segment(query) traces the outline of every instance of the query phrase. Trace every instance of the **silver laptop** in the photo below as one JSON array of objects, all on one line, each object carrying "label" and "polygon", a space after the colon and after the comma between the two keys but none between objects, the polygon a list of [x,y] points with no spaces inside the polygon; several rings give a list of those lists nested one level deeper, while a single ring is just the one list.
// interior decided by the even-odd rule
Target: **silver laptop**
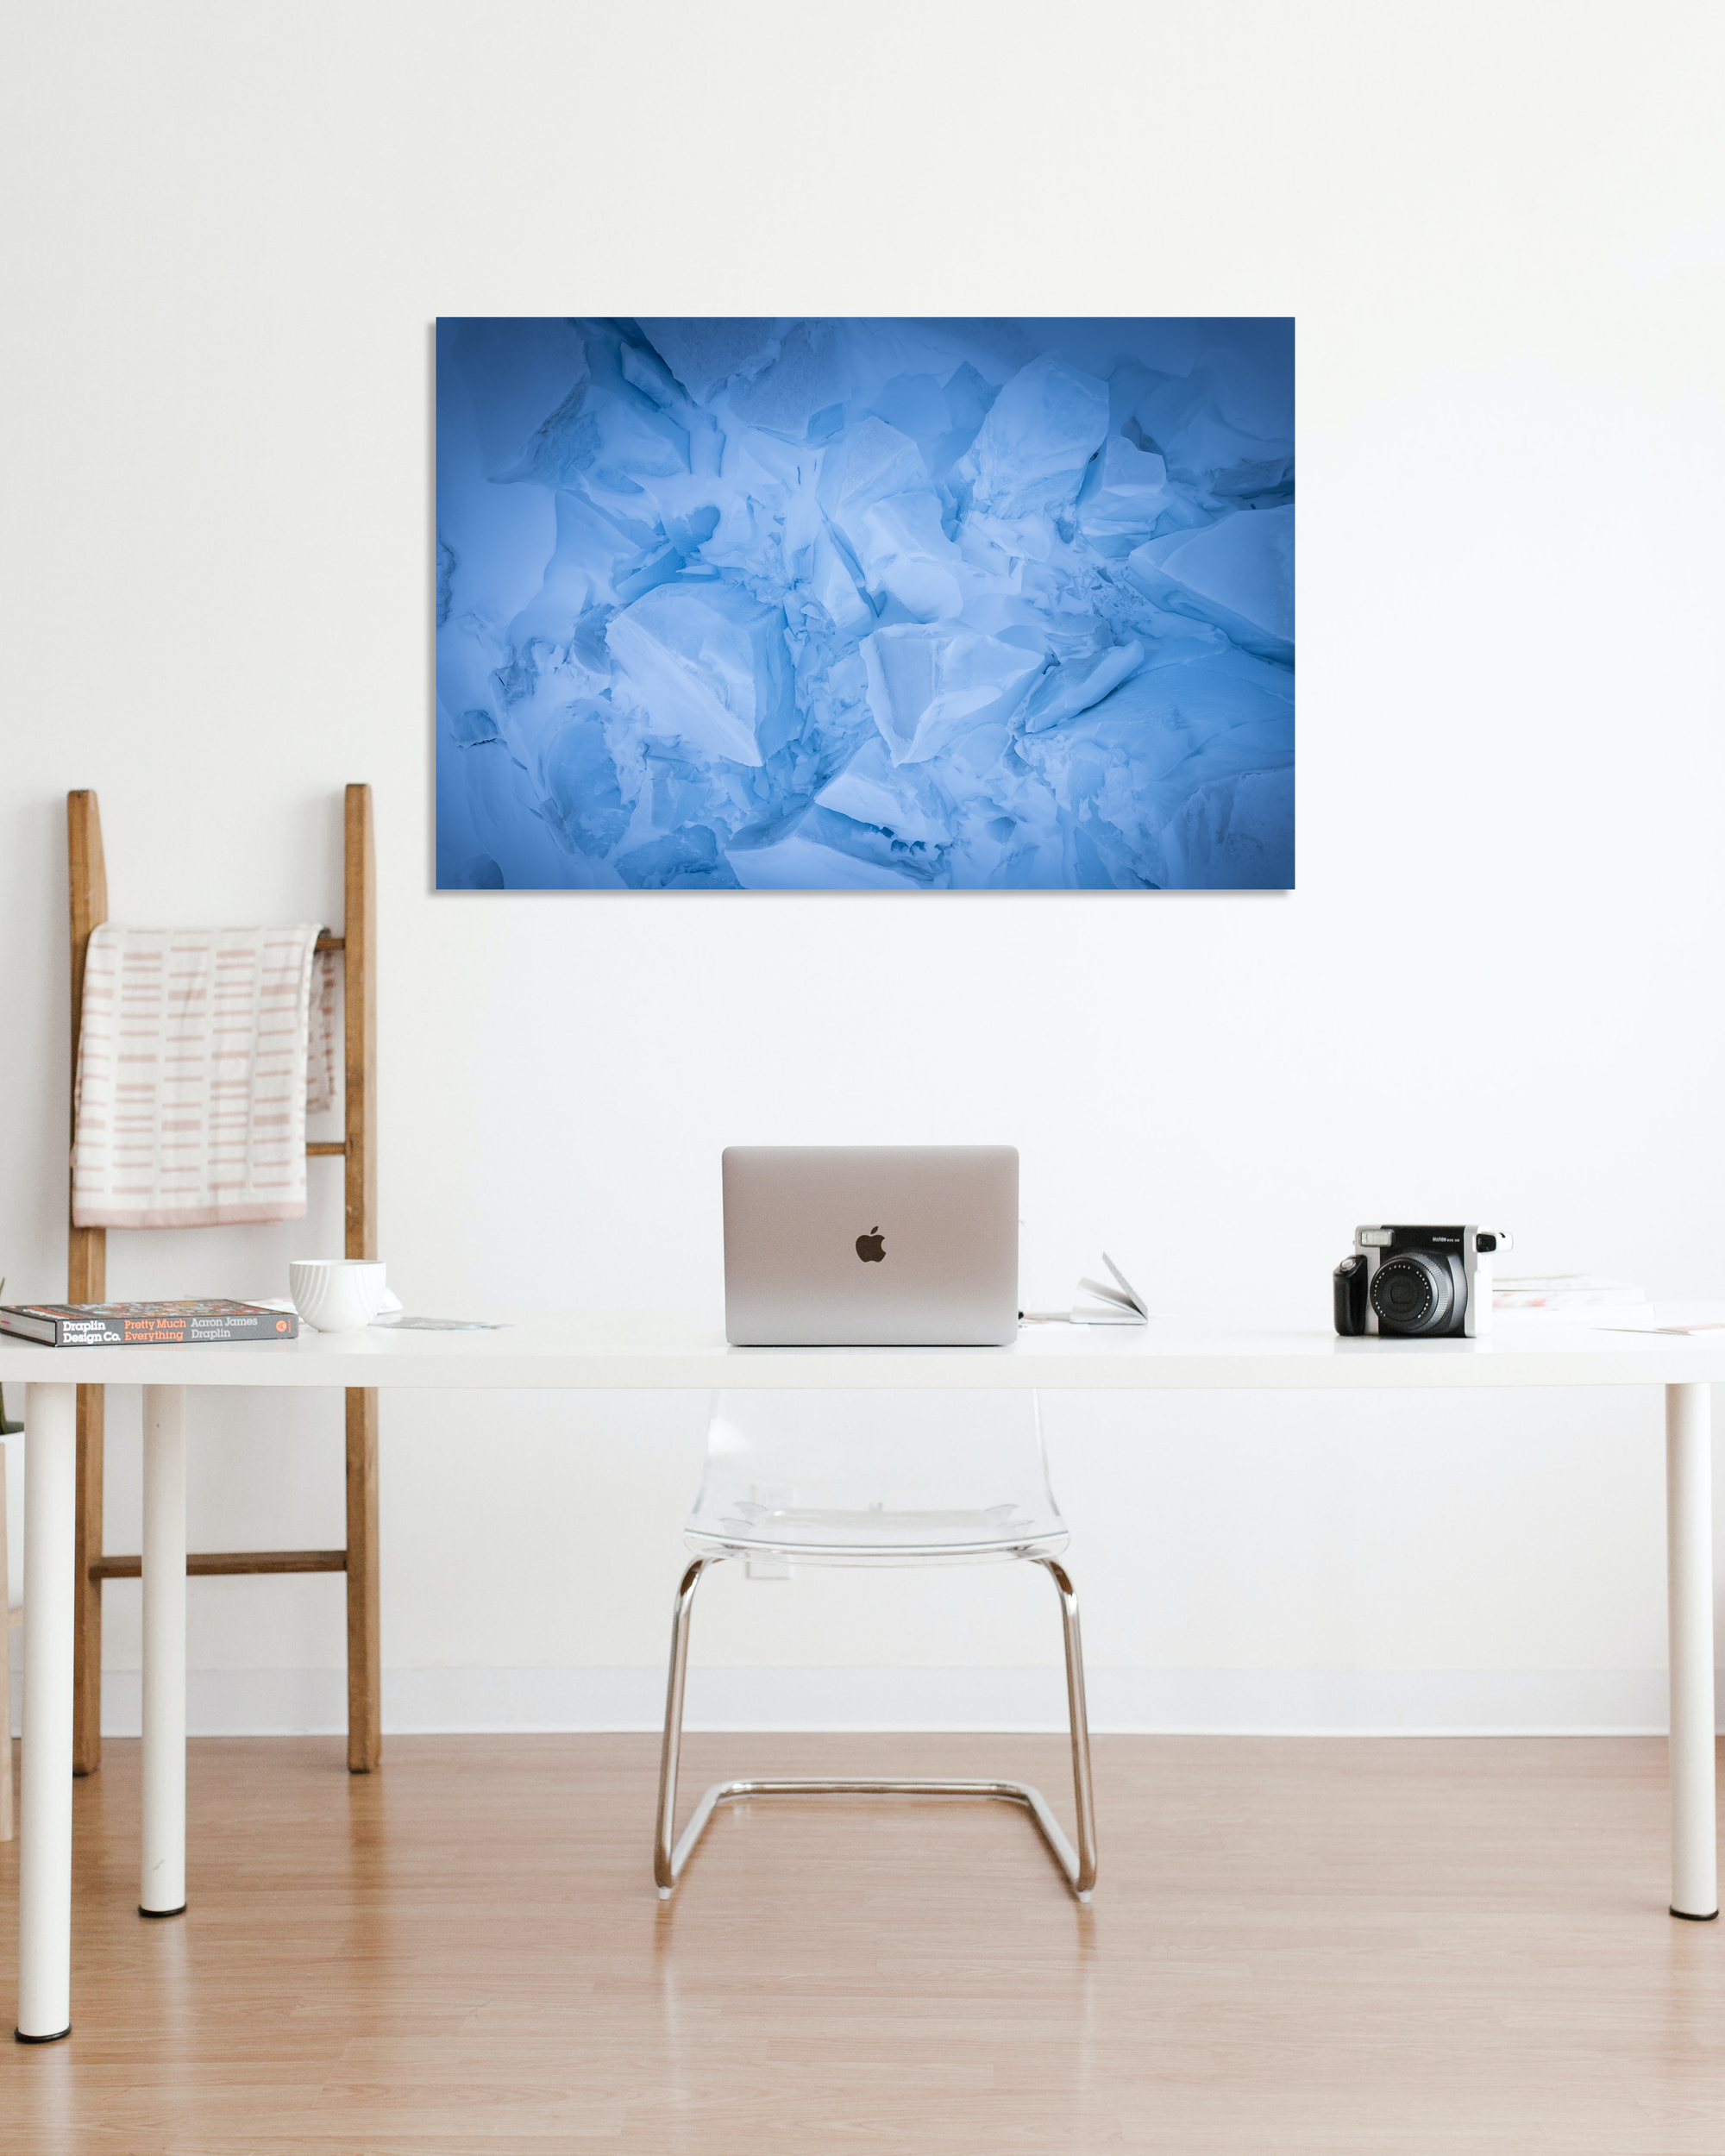
[{"label": "silver laptop", "polygon": [[1018,1152],[1009,1145],[955,1147],[731,1147],[723,1154],[727,1339],[735,1345],[1002,1345],[1016,1338],[1018,1324]]}]

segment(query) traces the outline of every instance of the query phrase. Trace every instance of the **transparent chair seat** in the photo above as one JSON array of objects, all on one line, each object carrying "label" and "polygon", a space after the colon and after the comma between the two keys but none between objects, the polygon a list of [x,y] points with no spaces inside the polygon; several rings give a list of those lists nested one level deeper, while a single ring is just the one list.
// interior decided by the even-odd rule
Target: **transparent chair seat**
[{"label": "transparent chair seat", "polygon": [[[677,1591],[674,1614],[655,1852],[655,1877],[661,1896],[669,1897],[719,1803],[764,1796],[894,1796],[1005,1800],[1026,1808],[1078,1899],[1088,1901],[1096,1871],[1093,1802],[1076,1593],[1057,1557],[1070,1538],[1050,1485],[1037,1395],[1032,1392],[719,1393],[713,1398],[702,1484],[684,1533],[692,1557]],[[1063,1630],[1077,1843],[1075,1850],[1039,1790],[1024,1783],[864,1778],[742,1779],[712,1784],[699,1802],[681,1837],[675,1835],[676,1793],[691,1620],[695,1593],[704,1572],[728,1558],[791,1559],[800,1564],[906,1566],[1030,1559],[1047,1570],[1059,1596]]]},{"label": "transparent chair seat", "polygon": [[685,1532],[686,1545],[696,1554],[782,1557],[806,1563],[890,1564],[1007,1560],[1059,1553],[1070,1539],[1049,1482],[1037,1397],[1033,1393],[875,1394],[724,1393],[714,1397],[702,1485]]}]

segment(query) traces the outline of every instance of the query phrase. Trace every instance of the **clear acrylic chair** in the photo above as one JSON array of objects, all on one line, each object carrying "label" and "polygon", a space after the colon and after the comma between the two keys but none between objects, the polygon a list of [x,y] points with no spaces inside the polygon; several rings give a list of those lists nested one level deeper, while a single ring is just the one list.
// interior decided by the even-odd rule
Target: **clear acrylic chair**
[{"label": "clear acrylic chair", "polygon": [[[1057,1560],[1070,1537],[1050,1486],[1036,1394],[966,1392],[718,1393],[712,1400],[703,1482],[684,1537],[692,1557],[675,1595],[658,1807],[654,1871],[661,1899],[668,1898],[718,1805],[733,1799],[783,1796],[897,1795],[1003,1800],[1026,1808],[1080,1901],[1088,1902],[1097,1869],[1078,1604],[1071,1581]],[[1040,1791],[1021,1782],[841,1778],[731,1780],[708,1788],[673,1845],[692,1605],[702,1575],[725,1558],[804,1564],[920,1566],[1027,1559],[1045,1568],[1058,1594],[1063,1620],[1077,1839],[1076,1853]]]}]

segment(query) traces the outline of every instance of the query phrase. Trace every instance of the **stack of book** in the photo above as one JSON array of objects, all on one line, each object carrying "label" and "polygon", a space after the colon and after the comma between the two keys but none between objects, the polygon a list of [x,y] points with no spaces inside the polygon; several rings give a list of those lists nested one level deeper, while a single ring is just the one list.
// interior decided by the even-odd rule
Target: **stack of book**
[{"label": "stack of book", "polygon": [[1639,1312],[1651,1324],[1653,1313],[1641,1288],[1627,1282],[1596,1275],[1575,1275],[1540,1276],[1497,1276],[1491,1298],[1495,1313],[1542,1312],[1565,1316],[1581,1323],[1633,1324]]},{"label": "stack of book", "polygon": [[280,1340],[296,1337],[298,1321],[293,1312],[224,1299],[70,1305],[0,1305],[0,1333],[31,1339],[53,1347]]}]

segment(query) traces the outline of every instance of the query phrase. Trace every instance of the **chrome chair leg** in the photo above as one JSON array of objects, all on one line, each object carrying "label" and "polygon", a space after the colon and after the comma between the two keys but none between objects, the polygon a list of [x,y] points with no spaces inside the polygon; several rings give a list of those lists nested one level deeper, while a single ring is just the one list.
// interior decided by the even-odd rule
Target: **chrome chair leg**
[{"label": "chrome chair leg", "polygon": [[1088,1902],[1097,1872],[1093,1790],[1078,1599],[1069,1574],[1054,1558],[1039,1559],[1052,1579],[1060,1599],[1063,1620],[1075,1803],[1078,1833],[1078,1853],[1076,1871],[1069,1876],[1079,1900]]},{"label": "chrome chair leg", "polygon": [[868,1777],[739,1779],[712,1784],[702,1794],[681,1838],[673,1842],[688,1642],[693,1599],[702,1575],[718,1558],[696,1558],[686,1570],[675,1595],[655,1849],[655,1877],[660,1899],[668,1901],[719,1803],[755,1796],[881,1795],[1005,1801],[1018,1803],[1027,1811],[1080,1902],[1089,1902],[1097,1871],[1093,1795],[1077,1597],[1068,1573],[1052,1558],[1039,1558],[1054,1581],[1062,1605],[1078,1846],[1076,1853],[1039,1789],[1024,1783]]},{"label": "chrome chair leg", "polygon": [[[661,1899],[668,1898],[687,1853],[687,1847],[674,1858],[672,1839],[674,1827],[689,1637],[693,1597],[704,1572],[715,1559],[700,1557],[687,1565],[675,1595],[660,1777],[655,1853],[655,1877]],[[685,1836],[685,1841],[693,1846],[693,1836]]]}]

